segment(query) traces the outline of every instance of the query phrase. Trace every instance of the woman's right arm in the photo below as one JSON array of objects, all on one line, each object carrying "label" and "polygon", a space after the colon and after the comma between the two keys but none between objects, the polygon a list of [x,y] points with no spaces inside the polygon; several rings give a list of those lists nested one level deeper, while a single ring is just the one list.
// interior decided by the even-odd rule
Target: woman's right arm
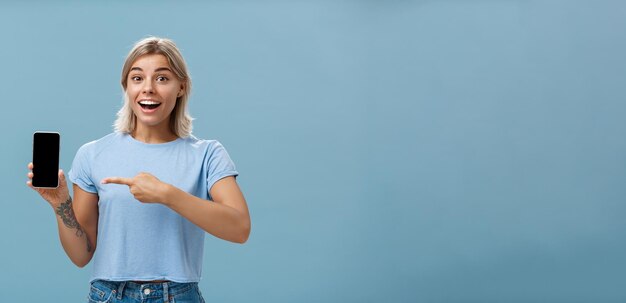
[{"label": "woman's right arm", "polygon": [[63,247],[66,253],[72,262],[79,267],[84,267],[92,258],[96,248],[97,236],[98,214],[98,196],[92,193],[86,192],[76,185],[73,186],[74,196],[73,200],[70,196],[63,171],[59,169],[59,186],[53,189],[41,188],[34,188],[31,183],[33,175],[32,170],[33,166],[31,162],[27,167],[32,171],[28,174],[29,180],[26,184],[37,192],[50,204],[54,211],[56,216],[60,240]]}]

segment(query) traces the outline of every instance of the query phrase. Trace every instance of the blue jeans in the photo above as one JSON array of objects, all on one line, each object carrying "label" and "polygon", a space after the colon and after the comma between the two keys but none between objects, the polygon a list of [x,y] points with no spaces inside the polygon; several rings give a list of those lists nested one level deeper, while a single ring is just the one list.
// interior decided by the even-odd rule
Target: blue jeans
[{"label": "blue jeans", "polygon": [[141,284],[127,281],[123,282],[118,282],[99,280],[91,282],[91,288],[88,297],[88,303],[203,303],[205,302],[201,294],[197,283],[178,283],[174,282],[154,283],[149,283]]}]

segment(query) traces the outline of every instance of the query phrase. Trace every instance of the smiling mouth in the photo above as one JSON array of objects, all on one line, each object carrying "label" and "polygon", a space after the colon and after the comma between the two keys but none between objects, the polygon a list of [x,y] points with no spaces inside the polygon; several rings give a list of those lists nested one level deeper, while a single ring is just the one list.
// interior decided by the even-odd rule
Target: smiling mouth
[{"label": "smiling mouth", "polygon": [[141,101],[140,100],[139,105],[144,109],[150,110],[158,108],[161,104],[160,102],[152,101]]}]

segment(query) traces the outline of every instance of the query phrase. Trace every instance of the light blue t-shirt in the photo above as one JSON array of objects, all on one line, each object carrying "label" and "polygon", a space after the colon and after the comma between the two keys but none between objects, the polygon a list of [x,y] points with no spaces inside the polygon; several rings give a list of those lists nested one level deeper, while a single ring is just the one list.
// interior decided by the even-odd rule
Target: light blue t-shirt
[{"label": "light blue t-shirt", "polygon": [[238,175],[234,164],[223,146],[216,140],[200,140],[192,136],[161,144],[149,144],[138,141],[126,133],[115,132],[95,141],[85,144],[78,150],[68,175],[69,180],[87,192],[96,193],[99,197],[98,207],[99,213],[97,245],[93,260],[93,273],[90,281],[98,279],[115,281],[138,280],[170,280],[176,282],[199,282],[201,275],[205,231],[162,204],[142,203],[135,199],[126,185],[99,183],[105,177],[133,177],[142,172],[150,173],[161,180],[202,199],[212,200],[208,192],[215,182],[225,177]]}]

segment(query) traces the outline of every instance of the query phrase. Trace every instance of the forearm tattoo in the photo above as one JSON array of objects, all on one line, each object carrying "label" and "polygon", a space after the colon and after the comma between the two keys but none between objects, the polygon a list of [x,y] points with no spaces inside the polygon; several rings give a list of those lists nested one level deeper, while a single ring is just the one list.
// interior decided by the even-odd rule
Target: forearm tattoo
[{"label": "forearm tattoo", "polygon": [[75,214],[73,210],[72,198],[70,196],[67,201],[62,203],[58,206],[56,210],[56,214],[60,216],[65,226],[71,229],[76,229],[76,236],[81,237],[85,236],[87,244],[87,251],[90,252],[92,251],[92,247],[90,242],[86,234],[78,222],[76,218]]}]

